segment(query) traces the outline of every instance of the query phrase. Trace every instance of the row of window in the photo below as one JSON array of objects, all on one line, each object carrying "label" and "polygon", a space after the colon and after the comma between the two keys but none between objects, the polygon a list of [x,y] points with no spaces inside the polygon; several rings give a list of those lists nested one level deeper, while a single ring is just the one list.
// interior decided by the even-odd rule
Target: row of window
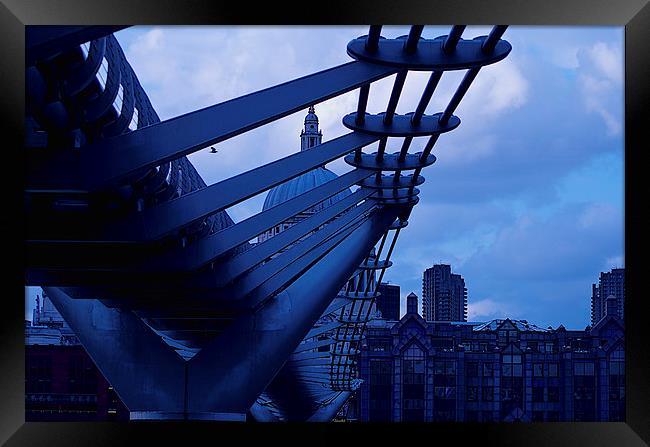
[{"label": "row of window", "polygon": [[[521,377],[523,374],[523,368],[520,355],[503,355],[502,360],[501,375]],[[479,369],[479,362],[467,362],[465,366],[465,375],[468,377],[493,377],[495,374],[494,364],[489,362],[482,362],[482,368]],[[559,377],[559,368],[558,363],[552,362],[543,363],[535,362],[532,366],[532,373],[533,377]],[[434,362],[434,374],[439,375],[443,374],[450,375],[456,375],[456,361],[452,360],[439,360]],[[595,366],[593,362],[588,362],[578,361],[573,363],[573,376],[593,376],[595,373]],[[414,362],[403,362],[404,373],[407,374],[415,372],[423,373],[425,369],[424,360]],[[609,362],[609,375],[624,375],[624,362]],[[381,363],[389,365],[390,361],[385,361],[371,360],[370,365]],[[410,358],[417,358],[417,352],[408,354]],[[388,365],[384,368],[390,368]]]},{"label": "row of window", "polygon": [[[109,61],[104,57],[98,70],[96,77],[99,83],[101,93],[105,90],[108,78],[109,66]],[[124,98],[124,90],[122,84],[120,83],[116,97],[112,105],[118,115],[121,114]],[[138,108],[134,107],[132,118],[128,126],[129,130],[135,130],[138,128],[139,114]],[[86,42],[80,46],[84,59],[87,59],[90,49],[90,43]]]}]

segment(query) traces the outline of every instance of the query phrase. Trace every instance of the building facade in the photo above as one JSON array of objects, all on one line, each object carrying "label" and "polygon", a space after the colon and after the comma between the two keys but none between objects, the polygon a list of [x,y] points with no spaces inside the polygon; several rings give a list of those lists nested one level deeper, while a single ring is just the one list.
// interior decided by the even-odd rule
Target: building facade
[{"label": "building facade", "polygon": [[606,301],[609,296],[615,296],[617,311],[620,318],[624,319],[625,283],[625,268],[616,268],[608,272],[601,272],[598,285],[592,283],[591,312],[591,324],[595,325],[605,314]]},{"label": "building facade", "polygon": [[[616,313],[604,316],[595,326],[580,330],[541,328],[522,320],[494,320],[484,323],[425,321],[410,305],[407,313],[397,324],[380,319],[368,324],[366,343],[360,355],[361,378],[363,382],[358,392],[356,417],[362,422],[385,421],[397,422],[402,421],[621,421],[625,420],[624,339],[623,321]],[[610,300],[609,312],[614,312],[614,302]]]},{"label": "building facade", "polygon": [[100,372],[79,341],[44,293],[42,300],[38,297],[32,321],[25,321],[25,421],[97,421],[128,420],[128,411],[112,387]]},{"label": "building facade", "polygon": [[382,282],[378,287],[379,294],[376,299],[376,307],[382,318],[387,320],[398,321],[400,318],[400,285],[394,285]]},{"label": "building facade", "polygon": [[451,273],[451,266],[446,264],[437,264],[423,272],[422,301],[422,315],[426,321],[467,321],[467,290],[464,279],[460,275]]}]

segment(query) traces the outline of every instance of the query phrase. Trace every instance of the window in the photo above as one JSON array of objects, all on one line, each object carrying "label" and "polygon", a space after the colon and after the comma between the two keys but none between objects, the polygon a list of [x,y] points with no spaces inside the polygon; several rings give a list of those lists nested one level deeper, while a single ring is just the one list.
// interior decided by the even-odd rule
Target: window
[{"label": "window", "polygon": [[113,108],[120,114],[122,109],[124,92],[123,89],[122,85],[120,83],[118,90],[118,92],[115,99],[113,103]]},{"label": "window", "polygon": [[468,387],[467,388],[467,401],[476,401],[478,400],[479,390],[477,386],[470,386]]},{"label": "window", "polygon": [[544,387],[540,386],[534,386],[532,390],[532,401],[535,402],[544,402]]},{"label": "window", "polygon": [[425,364],[425,356],[423,351],[415,344],[411,344],[402,354],[402,378],[403,382],[402,387],[402,421],[424,421],[424,402]]},{"label": "window", "polygon": [[544,364],[540,363],[533,363],[533,376],[536,377],[543,377],[543,370]]},{"label": "window", "polygon": [[441,375],[455,375],[456,371],[456,362],[452,360],[453,361],[436,361],[434,364],[434,374]]},{"label": "window", "polygon": [[547,369],[547,374],[545,374],[549,377],[558,377],[558,364],[556,363],[548,363],[547,365],[546,363]]},{"label": "window", "polygon": [[494,376],[494,367],[493,363],[483,363],[483,377],[490,377]]},{"label": "window", "polygon": [[392,361],[381,359],[371,359],[369,365],[370,375],[368,384],[370,397],[369,408],[369,420],[374,421],[390,421],[392,409]]},{"label": "window", "polygon": [[594,376],[594,362],[574,362],[574,375],[579,376]]},{"label": "window", "polygon": [[617,349],[610,354],[609,359],[609,421],[625,421],[625,382],[624,353],[623,349]]},{"label": "window", "polygon": [[434,386],[434,395],[433,406],[434,410],[433,417],[435,421],[448,421],[455,420],[456,414],[456,360],[439,360],[434,362],[434,374],[433,378]]},{"label": "window", "polygon": [[137,129],[138,128],[139,114],[137,107],[134,107],[133,114],[131,121],[129,124],[128,128],[133,131]]},{"label": "window", "polygon": [[469,362],[467,363],[466,364],[466,368],[465,372],[467,377],[477,377],[479,376],[478,363],[476,362]]},{"label": "window", "polygon": [[101,65],[96,75],[96,77],[98,80],[100,84],[100,91],[104,91],[107,82],[109,65],[107,59],[104,57],[102,61]]},{"label": "window", "polygon": [[594,421],[596,412],[596,402],[595,397],[596,393],[595,382],[595,376],[586,374],[588,371],[587,363],[584,364],[585,374],[583,375],[575,375],[573,379],[573,391],[574,421]]},{"label": "window", "polygon": [[493,401],[494,395],[494,387],[488,386],[490,387],[483,386],[482,389],[482,400],[485,401]]},{"label": "window", "polygon": [[521,355],[512,355],[504,354],[502,357],[502,367],[501,376],[513,376],[520,377],[523,375],[523,371],[521,363]]},{"label": "window", "polygon": [[547,389],[547,401],[550,402],[559,402],[559,387],[555,386],[549,386]]},{"label": "window", "polygon": [[435,398],[446,399],[455,399],[456,395],[456,389],[455,387],[443,386],[438,386],[434,387],[434,396]]},{"label": "window", "polygon": [[90,47],[90,42],[85,42],[80,46],[82,53],[84,61],[85,60],[88,58]]}]

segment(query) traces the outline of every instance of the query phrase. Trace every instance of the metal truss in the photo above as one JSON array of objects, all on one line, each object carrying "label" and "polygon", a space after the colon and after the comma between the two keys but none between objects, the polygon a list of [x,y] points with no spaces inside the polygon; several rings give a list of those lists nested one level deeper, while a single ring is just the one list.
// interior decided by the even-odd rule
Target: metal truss
[{"label": "metal truss", "polygon": [[[346,51],[355,61],[161,122],[108,27],[27,27],[27,102],[26,141],[28,176],[25,198],[27,217],[27,284],[46,286],[50,297],[130,410],[132,418],[241,419],[248,409],[260,420],[330,420],[359,383],[356,360],[381,282],[399,235],[419,197],[422,170],[437,160],[431,152],[440,135],[458,128],[461,119],[453,114],[482,67],[504,59],[512,47],[501,38],[507,27],[495,26],[488,36],[462,40],[463,26],[454,26],[446,37],[422,39],[423,26],[415,25],[407,35],[392,40],[381,37],[381,26],[371,26],[368,35],[350,41]],[[357,109],[341,119],[351,133],[220,182],[207,186],[185,156],[354,89],[360,90]],[[326,163],[342,158],[353,168],[348,173],[236,224],[225,212],[230,207]],[[445,70],[468,70],[445,109],[431,115],[424,113]],[[409,71],[432,72],[415,110],[402,116],[395,111]],[[251,239],[353,186],[359,186],[354,193],[262,242],[250,244]],[[396,77],[385,112],[375,115],[365,112],[372,83],[392,75]],[[421,153],[408,152],[414,138],[429,137]],[[400,152],[386,153],[389,138],[402,140]],[[379,150],[368,154],[362,149],[377,141]]]}]

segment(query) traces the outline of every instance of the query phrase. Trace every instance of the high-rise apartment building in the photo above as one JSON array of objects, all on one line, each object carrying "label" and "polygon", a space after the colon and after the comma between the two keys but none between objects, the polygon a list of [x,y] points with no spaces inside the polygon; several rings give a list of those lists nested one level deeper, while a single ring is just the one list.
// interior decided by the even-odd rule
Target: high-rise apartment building
[{"label": "high-rise apartment building", "polygon": [[592,283],[591,312],[591,324],[594,325],[604,317],[606,313],[606,300],[611,295],[616,298],[616,308],[619,316],[622,320],[624,316],[625,284],[625,268],[616,268],[608,272],[601,272],[598,285]]},{"label": "high-rise apartment building", "polygon": [[422,315],[425,320],[430,321],[467,321],[467,289],[465,286],[465,282],[461,275],[451,273],[451,266],[446,264],[437,264],[426,270],[423,275],[423,285],[422,294],[423,298],[422,309]]}]

